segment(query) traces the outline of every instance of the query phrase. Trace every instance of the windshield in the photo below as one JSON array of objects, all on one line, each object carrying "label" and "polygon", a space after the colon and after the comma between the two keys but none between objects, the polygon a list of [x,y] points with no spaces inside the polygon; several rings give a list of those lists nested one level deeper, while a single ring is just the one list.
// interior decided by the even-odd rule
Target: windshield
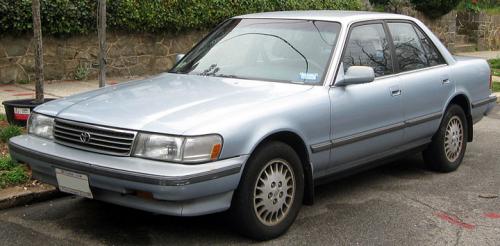
[{"label": "windshield", "polygon": [[329,59],[337,40],[340,24],[332,22],[305,20],[261,19],[233,19],[224,23],[201,42],[182,59],[170,72],[206,76],[224,77],[311,84],[321,84]]}]

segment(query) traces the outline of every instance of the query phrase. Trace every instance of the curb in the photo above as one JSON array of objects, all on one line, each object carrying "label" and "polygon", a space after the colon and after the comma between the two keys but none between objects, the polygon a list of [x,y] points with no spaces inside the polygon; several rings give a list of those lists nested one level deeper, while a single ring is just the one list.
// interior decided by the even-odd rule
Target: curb
[{"label": "curb", "polygon": [[49,200],[55,198],[60,197],[66,194],[59,192],[57,188],[47,185],[39,187],[31,187],[26,189],[23,187],[11,187],[0,191],[0,210],[14,207],[26,205]]}]

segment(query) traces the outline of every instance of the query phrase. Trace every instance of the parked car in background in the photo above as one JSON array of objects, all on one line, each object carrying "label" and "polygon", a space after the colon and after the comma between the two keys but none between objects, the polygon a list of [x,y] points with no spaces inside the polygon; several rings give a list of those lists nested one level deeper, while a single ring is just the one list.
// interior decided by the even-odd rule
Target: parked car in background
[{"label": "parked car in background", "polygon": [[49,102],[36,108],[29,118],[28,134],[11,139],[9,144],[12,157],[31,166],[35,178],[57,186],[61,191],[125,206],[168,215],[195,216],[229,210],[243,234],[262,241],[279,236],[291,226],[303,203],[313,204],[315,185],[331,178],[379,163],[387,158],[422,150],[426,164],[436,171],[449,172],[457,169],[462,162],[468,141],[473,141],[473,125],[489,112],[496,102],[491,93],[491,76],[489,67],[485,60],[453,56],[423,23],[413,18],[401,15],[364,12],[332,11],[306,11],[251,14],[232,18],[222,23],[178,62],[172,70],[152,78],[115,85]]}]

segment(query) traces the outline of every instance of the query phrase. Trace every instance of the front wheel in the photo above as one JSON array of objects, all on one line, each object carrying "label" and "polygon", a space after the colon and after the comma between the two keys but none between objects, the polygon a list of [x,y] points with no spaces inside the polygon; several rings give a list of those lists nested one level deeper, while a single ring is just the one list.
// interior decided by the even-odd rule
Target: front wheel
[{"label": "front wheel", "polygon": [[294,150],[288,145],[281,142],[270,142],[258,148],[250,158],[246,165],[239,188],[235,193],[231,209],[232,213],[232,217],[242,234],[257,240],[267,240],[277,237],[286,232],[296,218],[302,204],[304,189],[304,179],[302,167],[300,159]]},{"label": "front wheel", "polygon": [[440,127],[433,140],[426,150],[424,150],[423,155],[425,162],[431,169],[442,172],[450,172],[456,170],[460,165],[464,156],[467,144],[467,136],[468,136],[466,115],[461,107],[457,105],[451,105],[447,110],[443,119]]}]

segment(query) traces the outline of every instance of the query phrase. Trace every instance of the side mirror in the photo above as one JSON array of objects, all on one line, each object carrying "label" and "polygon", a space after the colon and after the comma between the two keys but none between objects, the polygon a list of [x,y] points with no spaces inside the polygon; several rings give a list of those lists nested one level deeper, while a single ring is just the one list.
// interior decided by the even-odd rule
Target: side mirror
[{"label": "side mirror", "polygon": [[344,86],[352,84],[359,84],[368,83],[374,81],[375,77],[375,75],[374,71],[372,67],[364,66],[350,66],[344,76],[344,78],[340,80],[335,83],[336,86]]},{"label": "side mirror", "polygon": [[176,57],[176,63],[177,63],[186,55],[184,54],[177,54]]}]

